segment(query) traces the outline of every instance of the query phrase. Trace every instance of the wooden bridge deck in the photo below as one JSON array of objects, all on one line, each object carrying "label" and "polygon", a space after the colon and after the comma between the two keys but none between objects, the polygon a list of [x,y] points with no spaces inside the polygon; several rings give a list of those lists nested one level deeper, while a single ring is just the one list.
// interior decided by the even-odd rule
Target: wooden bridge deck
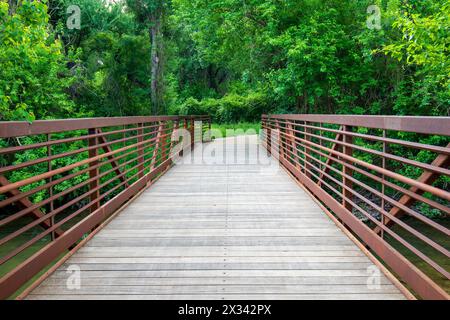
[{"label": "wooden bridge deck", "polygon": [[[225,155],[228,160],[225,164],[176,165],[133,202],[38,287],[28,295],[28,299],[404,299],[403,294],[384,274],[380,273],[380,285],[376,288],[368,285],[376,267],[361,250],[281,168],[275,172],[268,172],[266,165],[254,163],[257,158],[266,162],[265,152],[256,152],[257,137],[238,138],[235,150],[233,143],[235,139],[217,140],[206,147],[219,147],[225,141]],[[78,290],[67,286],[69,266],[78,266],[81,271],[81,285]]]}]

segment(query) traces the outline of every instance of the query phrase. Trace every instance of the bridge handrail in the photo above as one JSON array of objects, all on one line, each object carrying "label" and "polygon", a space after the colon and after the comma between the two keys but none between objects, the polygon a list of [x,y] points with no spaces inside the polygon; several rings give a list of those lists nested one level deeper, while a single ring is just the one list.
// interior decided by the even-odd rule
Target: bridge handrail
[{"label": "bridge handrail", "polygon": [[[449,294],[435,281],[444,282],[450,280],[448,265],[450,254],[448,244],[450,232],[447,226],[450,213],[450,194],[448,186],[450,175],[450,117],[355,116],[351,115],[266,115],[262,115],[263,144],[295,178],[299,181],[352,232],[402,279],[418,296],[428,299],[449,299]],[[441,220],[428,217],[426,212],[442,216]],[[427,268],[418,268],[418,259]]]},{"label": "bridge handrail", "polygon": [[[70,249],[130,199],[172,166],[171,152],[177,147],[181,154],[187,147],[192,149],[199,138],[195,126],[204,132],[211,128],[210,116],[155,116],[50,120],[27,122],[0,122],[0,233],[0,300],[9,297],[28,281]],[[172,134],[176,128],[186,128],[192,141],[186,146],[186,141],[172,141]],[[23,262],[16,265],[18,259]]]}]

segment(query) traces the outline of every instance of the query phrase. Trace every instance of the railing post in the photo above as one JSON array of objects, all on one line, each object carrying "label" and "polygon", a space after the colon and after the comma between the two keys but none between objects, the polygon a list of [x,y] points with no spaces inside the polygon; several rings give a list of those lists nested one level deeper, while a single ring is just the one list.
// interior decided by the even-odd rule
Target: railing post
[{"label": "railing post", "polygon": [[[171,137],[169,151],[169,158],[171,155],[171,153],[174,147],[175,143],[175,142],[172,138],[173,133],[177,131],[179,128],[179,121],[177,120],[176,119],[173,123],[173,128],[171,133]],[[173,160],[171,160],[171,163],[173,163]]]},{"label": "railing post", "polygon": [[271,127],[270,118],[267,118],[265,123],[266,133],[266,142],[267,154],[270,155],[271,155]]},{"label": "railing post", "polygon": [[[89,163],[89,167],[93,168],[89,172],[89,178],[94,180],[90,182],[89,186],[91,191],[99,186],[99,181],[98,177],[99,173],[99,167],[94,168],[99,162],[96,160]],[[98,140],[95,136],[88,139],[88,146],[93,148],[89,150],[88,154],[89,158],[97,157],[98,153],[98,148],[96,147],[98,144]],[[95,192],[91,193],[90,198],[90,202],[95,204],[90,206],[90,211],[93,212],[99,208],[98,198],[100,197],[100,190],[96,190]],[[95,135],[97,132],[96,128],[92,128],[88,130],[89,135]]]},{"label": "railing post", "polygon": [[169,131],[166,129],[168,129],[167,122],[163,122],[162,127],[162,132],[161,139],[162,137],[161,144],[161,162],[163,162],[167,160],[170,155],[168,151],[167,153],[168,137],[168,133],[165,131]]},{"label": "railing post", "polygon": [[286,127],[287,128],[286,132],[289,136],[288,138],[289,144],[288,142],[289,148],[287,149],[291,151],[291,155],[289,155],[296,167],[300,172],[301,170],[300,164],[298,158],[297,142],[295,138],[296,138],[296,134],[294,130],[294,126],[291,121],[288,120]]},{"label": "railing post", "polygon": [[278,156],[279,160],[283,159],[283,154],[284,156],[283,150],[284,152],[283,139],[283,134],[280,125],[279,120],[275,120],[276,126],[276,131],[277,129],[279,134],[277,144],[278,142]]},{"label": "railing post", "polygon": [[[347,176],[353,177],[353,170],[349,168],[344,164],[343,167],[343,185],[351,189],[353,188],[353,184],[351,180],[346,177]],[[352,212],[353,205],[347,200],[352,198],[352,193],[343,187],[342,197],[343,195],[342,203],[346,209]],[[353,144],[353,137],[344,133],[346,132],[352,132],[353,128],[350,126],[343,126],[343,142],[349,144]],[[353,156],[353,147],[343,145],[343,153],[349,156]],[[349,163],[351,162],[344,159],[344,163]]]},{"label": "railing post", "polygon": [[[183,128],[184,130],[188,130],[188,121],[186,117],[182,120],[183,122]],[[184,156],[184,146],[180,151],[179,155],[180,157]],[[184,145],[184,139],[183,141],[183,147]]]},{"label": "railing post", "polygon": [[[138,165],[139,163],[138,170],[139,174],[138,175],[139,179],[144,177],[144,148],[143,144],[142,144],[138,146]],[[137,141],[138,143],[142,143],[144,140],[143,133],[144,135],[143,123],[140,123],[136,126],[138,126],[137,135],[138,136]]]},{"label": "railing post", "polygon": [[[309,171],[313,172],[312,171],[312,166],[310,162],[311,152],[309,148],[311,148],[311,146],[309,145],[305,145],[304,152],[305,150],[304,163],[304,172],[307,178],[311,180],[311,174]],[[304,120],[304,139],[309,142],[311,141],[311,136],[307,134],[311,134],[312,132],[311,128],[307,128],[308,122]]]},{"label": "railing post", "polygon": [[209,142],[211,141],[212,131],[211,133],[212,127],[212,120],[210,116],[208,119],[208,137],[207,141]]},{"label": "railing post", "polygon": [[[51,145],[47,145],[47,157],[51,157],[52,156],[52,152]],[[51,200],[49,206],[49,213],[50,213],[54,211],[54,202],[55,201]],[[47,168],[48,172],[52,172],[52,162],[50,159],[47,164]],[[49,194],[49,198],[53,198],[53,186],[50,186],[48,189]],[[48,223],[50,227],[53,227],[55,219],[53,215]],[[55,240],[55,231],[51,231],[51,241]],[[50,142],[51,138],[51,133],[47,134],[47,142]],[[47,183],[51,183],[53,180],[53,176],[51,176],[48,180],[47,178]]]},{"label": "railing post", "polygon": [[159,122],[159,123],[157,131],[155,138],[154,148],[152,153],[152,157],[150,167],[150,171],[152,171],[154,170],[156,166],[158,153],[161,142],[163,131],[163,126],[162,122]]},{"label": "railing post", "polygon": [[[385,139],[387,138],[386,131],[387,130],[383,129],[383,152],[382,163],[382,167],[385,171],[386,167],[386,159],[385,155],[387,151],[387,144]],[[383,197],[386,193],[385,188],[385,181],[386,179],[385,174],[382,174],[382,181],[381,190]],[[383,212],[381,212],[381,221],[382,225],[385,225],[385,216]],[[381,200],[381,206],[382,210],[385,210],[385,201],[384,197]],[[384,240],[384,229],[381,229],[381,233],[380,235]]]},{"label": "railing post", "polygon": [[190,121],[190,128],[191,144],[191,150],[193,150],[195,145],[195,119],[192,117]]}]

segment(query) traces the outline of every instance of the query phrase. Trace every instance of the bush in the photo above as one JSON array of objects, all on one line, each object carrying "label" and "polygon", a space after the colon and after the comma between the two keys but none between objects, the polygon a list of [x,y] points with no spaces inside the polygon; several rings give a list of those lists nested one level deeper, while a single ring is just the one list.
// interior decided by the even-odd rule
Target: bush
[{"label": "bush", "polygon": [[57,40],[49,33],[48,24],[47,6],[42,2],[26,0],[22,2],[13,15],[8,14],[8,4],[0,1],[0,120],[26,120],[31,121],[36,118],[57,117],[67,116],[74,109],[74,105],[68,98],[66,91],[70,84],[70,78],[65,67],[66,58],[63,52],[63,47],[61,42]]},{"label": "bush", "polygon": [[200,101],[194,98],[190,98],[185,101],[178,110],[174,110],[175,112],[184,115],[196,115],[207,114],[211,116],[214,122],[225,123],[235,123],[239,121],[245,121],[250,122],[259,121],[262,114],[270,111],[269,106],[268,99],[264,94],[257,92],[252,92],[245,96],[236,94],[229,94],[220,99],[205,99]]}]

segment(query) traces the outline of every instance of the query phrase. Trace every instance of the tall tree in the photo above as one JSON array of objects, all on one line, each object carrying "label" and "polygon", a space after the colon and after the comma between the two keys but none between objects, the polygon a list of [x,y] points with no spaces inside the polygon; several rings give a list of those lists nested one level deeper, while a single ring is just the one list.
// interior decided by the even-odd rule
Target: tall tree
[{"label": "tall tree", "polygon": [[151,45],[151,92],[150,92],[152,107],[152,113],[157,114],[161,107],[162,89],[163,54],[163,39],[162,28],[166,2],[159,0],[127,0],[128,7],[134,12],[138,21],[144,25],[148,29]]}]

